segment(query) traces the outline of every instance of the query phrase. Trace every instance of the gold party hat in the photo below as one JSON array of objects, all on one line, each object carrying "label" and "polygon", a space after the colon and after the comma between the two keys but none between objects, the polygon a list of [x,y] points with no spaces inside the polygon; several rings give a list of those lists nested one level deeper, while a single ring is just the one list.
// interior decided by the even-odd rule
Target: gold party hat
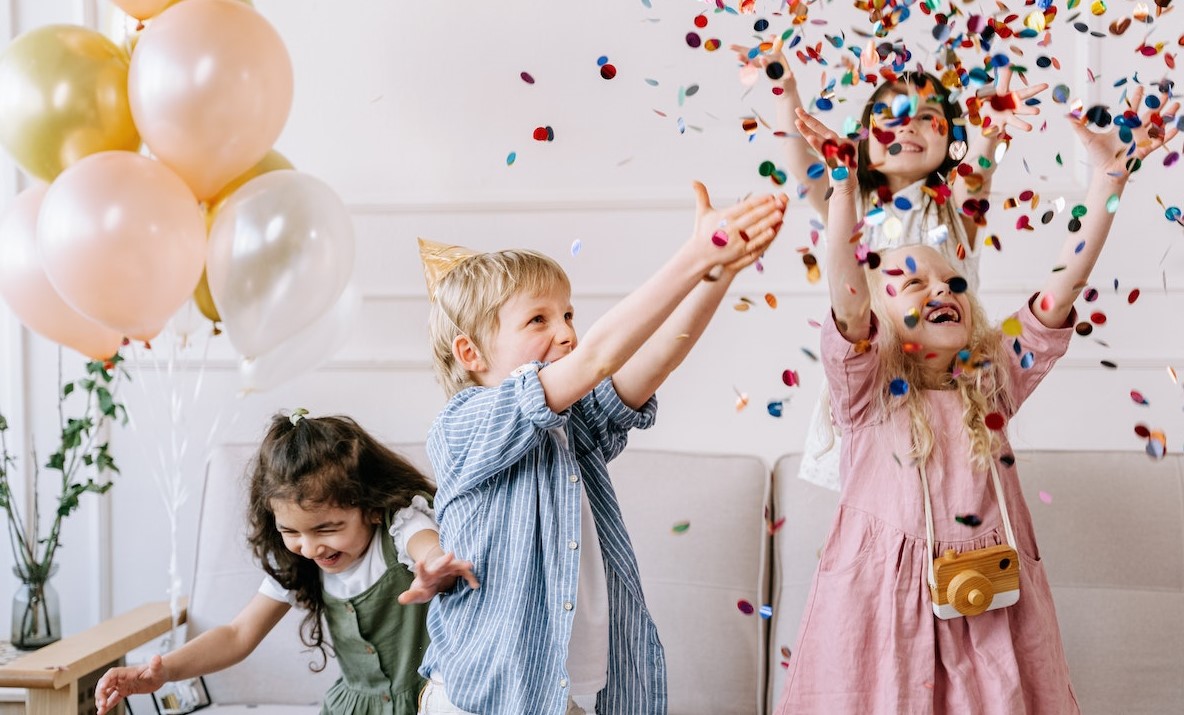
[{"label": "gold party hat", "polygon": [[471,256],[477,255],[478,252],[460,246],[448,245],[424,239],[421,236],[418,240],[420,255],[423,267],[429,298],[434,301],[436,289],[442,278],[457,265]]}]

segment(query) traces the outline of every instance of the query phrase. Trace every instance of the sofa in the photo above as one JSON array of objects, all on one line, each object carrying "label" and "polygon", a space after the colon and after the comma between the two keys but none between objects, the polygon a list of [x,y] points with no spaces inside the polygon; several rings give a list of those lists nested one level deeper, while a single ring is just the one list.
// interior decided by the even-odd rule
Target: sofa
[{"label": "sofa", "polygon": [[[645,593],[667,652],[671,714],[762,714],[771,710],[784,678],[785,652],[791,652],[814,570],[837,503],[837,494],[796,479],[798,456],[786,455],[771,466],[755,456],[697,454],[628,449],[609,467],[639,559]],[[1184,713],[1184,457],[1174,455],[1154,462],[1142,452],[1078,452],[1033,451],[1017,453],[1017,462],[1056,602],[1074,687],[1084,713]],[[252,445],[218,447],[209,459],[201,506],[200,533],[189,607],[189,636],[229,620],[257,589],[260,577],[243,540],[244,470]],[[210,695],[223,713],[317,713],[317,701],[337,675],[332,663],[320,674],[308,670],[312,657],[297,641],[299,614],[293,610],[244,663],[205,678]],[[422,445],[395,445],[397,449],[426,470]]]}]

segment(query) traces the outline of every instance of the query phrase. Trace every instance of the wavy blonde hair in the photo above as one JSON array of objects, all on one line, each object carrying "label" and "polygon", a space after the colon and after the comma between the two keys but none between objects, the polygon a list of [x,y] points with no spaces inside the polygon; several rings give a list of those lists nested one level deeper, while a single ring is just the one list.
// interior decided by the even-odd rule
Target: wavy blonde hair
[{"label": "wavy blonde hair", "polygon": [[[971,291],[963,293],[970,307],[972,327],[969,343],[965,348],[970,358],[962,363],[960,374],[954,377],[952,364],[937,384],[923,368],[922,357],[905,351],[903,344],[908,338],[900,334],[898,325],[885,317],[891,314],[887,309],[885,283],[882,271],[868,270],[873,312],[877,316],[880,368],[883,383],[880,387],[880,408],[885,417],[897,410],[908,410],[912,446],[911,456],[918,465],[926,464],[938,446],[922,393],[926,389],[947,389],[951,385],[958,391],[963,407],[964,425],[969,436],[969,457],[976,468],[987,469],[1001,442],[985,424],[985,417],[995,410],[1009,415],[1014,412],[1008,389],[1009,382],[1008,361],[1000,329],[989,322],[981,304]],[[895,377],[905,380],[911,388],[902,396],[891,395],[890,384]]]},{"label": "wavy blonde hair", "polygon": [[436,376],[449,398],[465,388],[478,385],[471,374],[457,361],[453,352],[453,343],[458,335],[467,335],[482,354],[499,328],[498,314],[502,306],[513,296],[520,293],[537,294],[556,288],[570,289],[570,280],[556,261],[536,251],[512,249],[471,256],[458,264],[442,277],[436,287],[429,315],[429,339]]}]

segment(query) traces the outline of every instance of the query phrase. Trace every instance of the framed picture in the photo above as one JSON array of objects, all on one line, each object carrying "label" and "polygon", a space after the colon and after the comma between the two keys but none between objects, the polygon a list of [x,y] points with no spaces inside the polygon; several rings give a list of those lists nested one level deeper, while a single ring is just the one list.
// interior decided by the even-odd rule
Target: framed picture
[{"label": "framed picture", "polygon": [[211,703],[209,695],[203,677],[189,680],[169,683],[151,695],[157,715],[184,715],[208,707]]}]

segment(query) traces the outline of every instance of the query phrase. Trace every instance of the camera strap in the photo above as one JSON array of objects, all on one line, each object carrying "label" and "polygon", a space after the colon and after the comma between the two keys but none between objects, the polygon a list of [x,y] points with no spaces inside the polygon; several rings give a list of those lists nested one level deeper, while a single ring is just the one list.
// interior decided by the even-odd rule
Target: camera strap
[{"label": "camera strap", "polygon": [[[934,563],[936,556],[934,545],[934,527],[930,494],[924,464],[918,466],[924,497],[927,545],[930,556],[928,560],[928,579],[931,589],[936,589],[937,584]],[[1006,502],[994,458],[992,458],[989,463],[993,484],[997,499],[1004,528],[1007,544],[1018,553]]]}]

